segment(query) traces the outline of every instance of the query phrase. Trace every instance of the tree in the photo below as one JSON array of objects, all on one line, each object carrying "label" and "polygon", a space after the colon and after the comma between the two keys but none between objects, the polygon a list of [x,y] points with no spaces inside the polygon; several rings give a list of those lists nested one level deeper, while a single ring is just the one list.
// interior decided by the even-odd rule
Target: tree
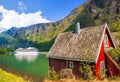
[{"label": "tree", "polygon": [[118,31],[116,32],[120,32],[120,15],[118,15],[117,20],[113,22],[111,30],[115,32]]}]

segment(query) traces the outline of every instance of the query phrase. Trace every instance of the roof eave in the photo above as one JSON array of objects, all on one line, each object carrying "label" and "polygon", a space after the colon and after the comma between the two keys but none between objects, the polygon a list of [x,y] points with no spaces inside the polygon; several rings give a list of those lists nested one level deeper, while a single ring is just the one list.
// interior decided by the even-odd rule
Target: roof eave
[{"label": "roof eave", "polygon": [[102,42],[104,38],[104,34],[106,29],[106,26],[103,31],[102,36],[100,40],[99,46],[96,59],[96,64],[97,62],[99,57],[100,49],[101,51]]},{"label": "roof eave", "polygon": [[111,39],[113,44],[114,48],[116,48],[115,44],[110,33],[109,27],[108,26],[106,22],[105,25],[105,26],[101,39],[98,52],[97,54],[96,63],[97,63],[100,51],[101,50],[102,42],[104,38],[104,34],[106,30],[107,29]]},{"label": "roof eave", "polygon": [[71,58],[59,57],[47,57],[49,58],[58,59],[65,60],[78,61],[90,62],[95,63],[95,61],[94,60],[82,59],[82,60],[78,58]]}]

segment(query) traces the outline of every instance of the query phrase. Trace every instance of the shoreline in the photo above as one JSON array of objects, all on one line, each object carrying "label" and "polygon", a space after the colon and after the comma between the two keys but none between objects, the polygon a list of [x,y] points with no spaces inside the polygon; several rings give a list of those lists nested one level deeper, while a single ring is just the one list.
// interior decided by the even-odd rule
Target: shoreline
[{"label": "shoreline", "polygon": [[48,52],[40,52],[40,54],[42,54],[46,55]]},{"label": "shoreline", "polygon": [[44,81],[44,77],[36,76],[38,75],[33,75],[28,73],[22,72],[15,70],[11,70],[13,69],[8,68],[5,66],[0,64],[0,68],[5,71],[7,72],[15,75],[21,77],[27,81],[30,82],[43,82]]}]

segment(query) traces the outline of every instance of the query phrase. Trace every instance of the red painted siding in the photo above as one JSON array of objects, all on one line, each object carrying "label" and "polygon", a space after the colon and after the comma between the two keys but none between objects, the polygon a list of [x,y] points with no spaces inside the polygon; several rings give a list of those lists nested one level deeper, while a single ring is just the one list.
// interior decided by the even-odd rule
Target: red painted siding
[{"label": "red painted siding", "polygon": [[113,61],[115,60],[112,61],[112,60],[109,56],[105,54],[105,60],[107,72],[106,71],[107,76],[116,76],[120,75],[120,71],[118,67],[117,67]]},{"label": "red painted siding", "polygon": [[111,40],[110,35],[108,35],[108,43],[109,47],[111,47],[115,48],[113,44],[112,39]]},{"label": "red painted siding", "polygon": [[97,78],[100,78],[100,73],[99,75],[100,71],[100,62],[105,60],[104,57],[104,41],[103,41],[101,46],[99,56],[96,64],[95,65],[95,73]]},{"label": "red painted siding", "polygon": [[74,67],[72,71],[73,71],[73,73],[76,77],[77,78],[83,77],[82,73],[81,75],[79,68],[80,70],[80,62],[76,61],[74,61]]},{"label": "red painted siding", "polygon": [[106,30],[104,34],[107,34],[108,38],[108,46],[110,47],[114,47],[112,40],[110,37],[110,35],[107,29]]},{"label": "red painted siding", "polygon": [[[103,61],[105,62],[105,66],[106,68],[106,64],[110,63],[109,64],[109,67],[111,63],[112,64],[111,62],[113,61],[110,61],[106,56],[106,60],[105,57],[105,50],[104,45],[104,41],[103,39],[102,44],[100,50],[100,51],[97,62],[95,66],[95,71],[96,69],[95,73],[96,71],[96,77],[99,78],[100,78],[100,62]],[[114,46],[111,38],[110,37],[108,30],[106,29],[105,33],[104,34],[108,36],[108,47],[113,47],[114,49]],[[113,66],[115,65],[111,65],[111,67]],[[114,70],[116,69],[114,68],[113,68]],[[107,63],[106,63],[106,62],[107,62]]]},{"label": "red painted siding", "polygon": [[61,69],[64,69],[68,67],[67,65],[68,65],[66,60],[63,60],[50,58],[49,61],[49,67],[51,67],[52,68],[53,66],[56,72],[60,72]]},{"label": "red painted siding", "polygon": [[[55,71],[59,73],[61,70],[62,69],[69,68],[69,66],[70,60],[66,60],[56,59],[50,58],[49,61],[49,65],[50,67],[54,67]],[[73,69],[72,70],[72,71],[76,78],[79,78],[84,76],[80,73],[79,68],[80,70],[80,62],[78,61],[73,61],[74,65]]]}]

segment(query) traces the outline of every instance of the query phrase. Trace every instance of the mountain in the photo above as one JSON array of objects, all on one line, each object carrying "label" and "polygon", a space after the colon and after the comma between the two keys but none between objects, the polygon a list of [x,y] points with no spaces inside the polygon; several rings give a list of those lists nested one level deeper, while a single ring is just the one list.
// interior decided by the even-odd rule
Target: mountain
[{"label": "mountain", "polygon": [[80,22],[81,26],[81,28],[85,28],[85,27],[97,25],[102,24],[106,22],[107,22],[111,30],[116,31],[116,28],[113,28],[113,24],[115,26],[114,24],[120,24],[119,22],[117,23],[115,22],[119,20],[117,19],[120,18],[120,0],[88,0],[88,1],[71,11],[69,15],[63,19],[55,22],[49,23],[41,23],[19,28],[13,27],[10,29],[2,33],[3,34],[7,35],[8,36],[12,36],[10,37],[14,38],[18,40],[17,42],[19,42],[16,44],[21,44],[22,46],[21,41],[22,41],[30,45],[30,46],[34,46],[38,48],[43,51],[48,51],[54,42],[54,40],[57,36],[59,33],[69,31],[73,31],[76,22]]},{"label": "mountain", "polygon": [[[2,34],[5,34],[13,37],[14,38],[20,38],[20,37],[23,33],[25,37],[26,36],[29,34],[29,31],[33,31],[36,30],[37,31],[41,29],[44,30],[47,26],[48,25],[50,24],[48,23],[43,24],[39,23],[41,24],[36,24],[25,27],[19,27],[21,28],[13,27],[11,28],[6,31],[2,32]],[[22,37],[21,36],[21,38],[22,38]]]},{"label": "mountain", "polygon": [[6,29],[2,27],[0,27],[0,33],[4,31],[6,31]]}]

